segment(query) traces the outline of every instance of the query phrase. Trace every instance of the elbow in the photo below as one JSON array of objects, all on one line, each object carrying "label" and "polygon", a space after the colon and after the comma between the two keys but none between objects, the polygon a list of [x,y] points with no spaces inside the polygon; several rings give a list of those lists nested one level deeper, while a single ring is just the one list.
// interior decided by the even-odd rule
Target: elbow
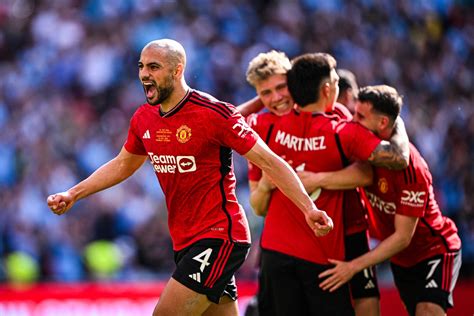
[{"label": "elbow", "polygon": [[253,211],[256,216],[262,217],[266,216],[267,210],[267,209],[262,207],[258,204],[252,201],[252,198],[250,201],[250,205]]},{"label": "elbow", "polygon": [[400,153],[398,159],[396,159],[396,163],[393,164],[392,169],[397,170],[402,170],[407,168],[409,164],[409,156],[408,156],[401,154]]},{"label": "elbow", "polygon": [[254,214],[257,216],[261,217],[265,217],[267,213],[265,210],[253,209],[254,210]]},{"label": "elbow", "polygon": [[373,178],[372,176],[370,177],[365,177],[362,181],[360,186],[362,187],[366,187],[372,185],[373,183]]},{"label": "elbow", "polygon": [[401,251],[408,247],[411,242],[411,236],[402,236],[399,240],[399,250]]},{"label": "elbow", "polygon": [[407,154],[401,154],[400,165],[400,169],[404,169],[408,167],[409,163],[409,155]]},{"label": "elbow", "polygon": [[403,169],[407,168],[409,164],[409,156],[407,155],[406,154],[403,158],[403,165],[404,165]]}]

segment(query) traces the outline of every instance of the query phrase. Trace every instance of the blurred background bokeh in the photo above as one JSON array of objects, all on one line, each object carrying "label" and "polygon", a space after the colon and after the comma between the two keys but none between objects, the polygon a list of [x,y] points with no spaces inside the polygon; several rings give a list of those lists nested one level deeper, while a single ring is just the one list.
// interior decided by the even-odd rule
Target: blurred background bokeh
[{"label": "blurred background bokeh", "polygon": [[[0,0],[0,282],[120,280],[126,281],[163,280],[168,278],[174,266],[163,196],[149,163],[122,184],[80,202],[65,216],[59,217],[52,214],[46,206],[46,195],[67,189],[118,153],[125,140],[130,116],[145,99],[138,78],[137,62],[141,48],[150,40],[166,37],[180,41],[187,50],[188,58],[186,77],[189,85],[237,105],[255,95],[253,88],[244,80],[248,61],[261,52],[278,49],[293,57],[306,52],[325,51],[335,56],[339,67],[348,69],[356,74],[360,86],[383,83],[395,86],[404,96],[403,116],[410,136],[429,164],[434,178],[437,198],[444,213],[456,221],[463,243],[462,281],[474,277],[474,19],[473,0],[425,0],[287,0],[187,0],[177,1],[153,0]],[[256,248],[263,220],[254,216],[249,205],[245,160],[235,155],[235,167],[238,179],[238,195],[249,217]],[[240,278],[255,279],[257,255],[255,250],[239,273]]]}]

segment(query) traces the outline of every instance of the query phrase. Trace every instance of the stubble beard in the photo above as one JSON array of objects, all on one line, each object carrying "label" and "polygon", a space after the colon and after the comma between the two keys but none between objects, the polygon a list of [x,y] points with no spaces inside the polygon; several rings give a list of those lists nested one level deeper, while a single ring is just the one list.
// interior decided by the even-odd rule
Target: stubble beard
[{"label": "stubble beard", "polygon": [[162,86],[157,85],[156,88],[158,96],[158,97],[155,102],[147,98],[148,104],[153,105],[158,105],[168,99],[174,90],[173,81],[171,77],[168,77],[165,82]]}]

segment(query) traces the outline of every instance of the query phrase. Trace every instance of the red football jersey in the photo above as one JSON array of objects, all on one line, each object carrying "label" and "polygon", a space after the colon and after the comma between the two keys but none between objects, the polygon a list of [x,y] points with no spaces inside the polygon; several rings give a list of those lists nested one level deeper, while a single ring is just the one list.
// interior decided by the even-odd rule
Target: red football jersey
[{"label": "red football jersey", "polygon": [[391,258],[391,261],[398,265],[406,267],[412,266],[421,261],[436,255],[459,250],[461,246],[461,242],[457,232],[457,228],[452,220],[443,216],[435,199],[432,183],[432,176],[426,163],[416,148],[410,143],[410,157],[409,166],[404,170],[398,171],[381,168],[374,168],[374,184],[366,188],[367,197],[372,207],[369,208],[369,221],[370,231],[373,236],[381,240],[390,236],[395,231],[394,224],[395,214],[418,217],[419,219],[414,235],[408,247]]},{"label": "red football jersey", "polygon": [[180,250],[202,238],[217,238],[239,242],[250,243],[250,234],[244,210],[238,203],[235,192],[236,181],[232,161],[232,148],[241,154],[247,153],[257,142],[258,136],[248,125],[238,111],[231,105],[217,100],[211,96],[196,90],[189,90],[183,100],[170,111],[166,113],[161,112],[160,107],[145,104],[138,108],[131,120],[127,141],[124,146],[130,153],[148,156],[164,193],[168,209],[168,222],[174,250]]},{"label": "red football jersey", "polygon": [[[367,213],[364,205],[362,202],[362,198],[360,195],[359,190],[355,189],[353,190],[344,190],[344,199],[343,206],[344,220],[344,224],[345,234],[348,235],[354,234],[366,230],[368,227],[367,221],[365,215]],[[334,115],[341,120],[350,121],[352,120],[352,115],[348,109],[342,104],[336,102],[333,107],[331,112],[329,113]]]},{"label": "red football jersey", "polygon": [[[250,127],[268,144],[271,133],[275,124],[281,117],[270,112],[261,112],[263,113],[253,114],[247,117],[247,121]],[[250,162],[248,162],[248,179],[254,181],[259,181],[262,175],[261,169],[256,166]]]},{"label": "red football jersey", "polygon": [[[381,141],[369,131],[357,123],[346,123],[341,127],[333,117],[324,114],[292,111],[269,124],[272,128],[263,129],[268,136],[260,135],[268,140],[269,147],[277,154],[282,157],[296,170],[305,170],[315,172],[340,170],[343,165],[336,141],[336,130],[340,130],[339,135],[341,143],[346,145],[345,152],[347,156],[356,159],[366,160]],[[334,230],[325,237],[316,237],[307,224],[303,214],[280,190],[275,190],[272,194],[261,238],[261,244],[262,248],[275,251],[319,264],[328,264],[327,258],[344,259],[344,239],[342,212],[343,200],[343,191],[323,190],[316,202],[318,208],[325,210],[334,222]],[[367,139],[363,144],[357,139]],[[351,146],[352,141],[358,145]]]}]

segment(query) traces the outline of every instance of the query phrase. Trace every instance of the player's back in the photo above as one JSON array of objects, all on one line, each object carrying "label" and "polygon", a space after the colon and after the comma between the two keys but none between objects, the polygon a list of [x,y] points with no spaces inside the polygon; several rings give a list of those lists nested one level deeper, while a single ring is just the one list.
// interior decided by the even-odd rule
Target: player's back
[{"label": "player's back", "polygon": [[[327,258],[334,258],[343,259],[344,253],[343,241],[342,208],[343,191],[335,191],[323,190],[316,202],[318,208],[324,209],[333,220],[335,228],[329,235],[323,238],[317,238],[307,225],[303,215],[293,203],[279,191],[275,190],[271,198],[262,236],[262,248],[276,251],[312,262],[320,264],[327,264]],[[332,171],[342,168],[342,162],[337,147],[335,136],[336,121],[331,117],[321,113],[314,113],[294,111],[282,117],[275,123],[268,139],[269,147],[276,153],[283,158],[297,171],[309,171],[313,172]]]}]

